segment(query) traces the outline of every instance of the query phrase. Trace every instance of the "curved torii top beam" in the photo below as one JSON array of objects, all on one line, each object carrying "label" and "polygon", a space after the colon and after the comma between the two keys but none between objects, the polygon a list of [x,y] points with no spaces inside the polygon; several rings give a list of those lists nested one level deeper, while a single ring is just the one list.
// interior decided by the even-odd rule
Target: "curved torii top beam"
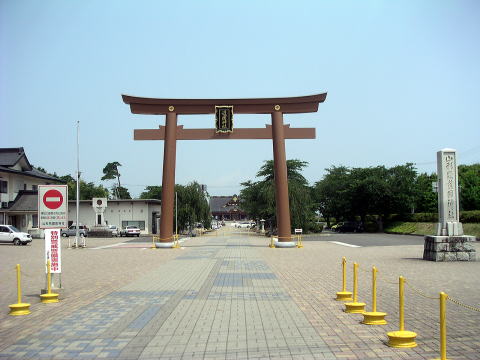
[{"label": "curved torii top beam", "polygon": [[283,113],[298,113],[317,112],[319,104],[325,101],[327,93],[323,93],[315,95],[296,97],[270,98],[230,99],[173,99],[151,98],[138,97],[126,95],[122,95],[124,103],[129,104],[132,113],[137,114],[145,114],[160,115],[172,112],[179,114],[211,114],[215,113],[215,106],[232,105],[236,114],[265,114],[279,111]]}]

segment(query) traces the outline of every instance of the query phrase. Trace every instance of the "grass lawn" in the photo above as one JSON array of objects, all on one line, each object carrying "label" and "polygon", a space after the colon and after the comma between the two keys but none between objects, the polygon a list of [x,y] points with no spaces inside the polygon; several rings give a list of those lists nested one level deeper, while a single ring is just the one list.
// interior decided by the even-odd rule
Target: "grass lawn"
[{"label": "grass lawn", "polygon": [[[416,234],[423,235],[430,235],[434,234],[436,224],[432,223],[410,222],[393,222],[385,226],[385,232],[392,233]],[[463,223],[464,234],[469,235],[476,236],[477,240],[480,240],[480,223]]]}]

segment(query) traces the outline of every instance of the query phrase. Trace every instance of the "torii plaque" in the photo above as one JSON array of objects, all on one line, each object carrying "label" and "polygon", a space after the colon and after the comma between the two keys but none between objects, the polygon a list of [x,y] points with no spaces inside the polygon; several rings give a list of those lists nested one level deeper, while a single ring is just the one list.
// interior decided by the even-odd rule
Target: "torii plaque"
[{"label": "torii plaque", "polygon": [[[316,112],[320,103],[325,101],[327,93],[300,97],[272,98],[234,99],[174,99],[146,98],[122,95],[124,103],[129,104],[132,113],[137,114],[166,115],[166,124],[158,129],[134,129],[134,140],[164,140],[164,152],[160,233],[160,242],[167,244],[173,242],[173,223],[176,147],[176,140],[246,139],[272,139],[273,143],[276,209],[279,246],[289,247],[292,243],[291,234],[285,145],[285,139],[315,139],[315,128],[292,128],[288,125],[283,125],[283,114]],[[233,119],[229,118],[229,114],[221,109],[232,108],[232,114],[272,114],[272,124],[262,128],[243,128],[233,129]],[[184,129],[182,125],[177,127],[177,115],[193,115],[195,114],[216,114],[217,129]]]}]

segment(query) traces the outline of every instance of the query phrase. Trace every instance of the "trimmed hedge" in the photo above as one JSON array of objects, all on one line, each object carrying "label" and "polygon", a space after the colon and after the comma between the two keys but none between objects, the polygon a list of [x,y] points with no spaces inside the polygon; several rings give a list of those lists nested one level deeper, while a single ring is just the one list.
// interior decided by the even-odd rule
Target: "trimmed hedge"
[{"label": "trimmed hedge", "polygon": [[375,221],[368,221],[368,219],[364,225],[365,232],[371,233],[375,233],[378,232],[379,228],[378,223]]},{"label": "trimmed hedge", "polygon": [[[416,213],[414,214],[395,214],[391,215],[387,218],[387,222],[427,222],[434,223],[438,222],[438,213]],[[460,222],[465,223],[480,223],[480,210],[474,210],[470,211],[460,211]]]},{"label": "trimmed hedge", "polygon": [[480,223],[480,210],[473,210],[471,211],[461,211],[460,214],[460,222],[465,223]]},{"label": "trimmed hedge", "polygon": [[321,233],[323,230],[323,224],[315,223],[309,223],[308,226],[307,232],[316,233]]}]

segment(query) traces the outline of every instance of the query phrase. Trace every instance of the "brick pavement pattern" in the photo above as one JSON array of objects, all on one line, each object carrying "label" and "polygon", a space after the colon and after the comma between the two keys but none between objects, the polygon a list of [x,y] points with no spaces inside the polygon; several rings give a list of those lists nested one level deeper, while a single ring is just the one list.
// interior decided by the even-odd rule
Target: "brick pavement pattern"
[{"label": "brick pavement pattern", "polygon": [[[0,319],[0,359],[280,359],[431,359],[439,355],[438,301],[423,297],[407,287],[406,329],[417,332],[419,347],[412,349],[393,349],[385,345],[387,332],[398,328],[398,291],[394,283],[399,274],[404,275],[409,283],[434,298],[441,290],[468,304],[480,304],[479,263],[437,263],[421,261],[423,246],[349,248],[317,239],[306,240],[304,249],[269,249],[266,238],[229,228],[223,231],[186,241],[182,250],[169,249],[149,250],[139,247],[115,246],[115,240],[92,240],[90,249],[64,250],[64,283],[67,289],[64,300],[57,304],[40,304],[33,294],[41,285],[43,274],[31,273],[25,284],[28,301],[32,303],[32,315],[20,317],[8,317],[8,304],[15,302],[15,289],[6,288],[2,279],[0,297],[3,310]],[[343,313],[343,304],[334,300],[336,291],[340,290],[340,256],[361,263],[359,300],[366,302],[369,310],[369,267],[374,263],[379,268],[378,309],[387,312],[388,326],[370,326],[359,324],[363,316]],[[480,330],[480,314],[448,302],[448,356],[453,359],[480,359],[480,343],[477,336]],[[24,255],[18,251],[24,247],[6,248],[14,254],[4,258],[9,267]],[[41,256],[41,245],[35,245],[25,249]],[[39,265],[30,257],[24,261],[32,268]],[[93,250],[94,245],[105,244],[114,246]]]}]

